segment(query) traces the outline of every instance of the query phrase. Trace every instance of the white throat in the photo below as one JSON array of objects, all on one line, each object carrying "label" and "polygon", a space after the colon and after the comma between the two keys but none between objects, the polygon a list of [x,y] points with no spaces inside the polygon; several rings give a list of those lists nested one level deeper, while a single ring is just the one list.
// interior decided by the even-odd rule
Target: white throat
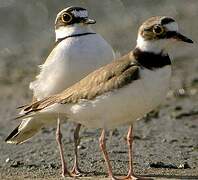
[{"label": "white throat", "polygon": [[136,47],[140,49],[141,51],[152,52],[156,54],[158,54],[162,52],[163,50],[164,52],[164,47],[161,46],[165,43],[162,41],[166,41],[164,40],[146,40],[139,34],[137,39],[137,43]]},{"label": "white throat", "polygon": [[65,38],[64,37],[72,35],[85,33],[90,32],[94,32],[91,27],[90,27],[86,25],[74,24],[76,25],[68,26],[64,26],[60,27],[57,29],[55,29],[56,39],[56,41],[61,38]]}]

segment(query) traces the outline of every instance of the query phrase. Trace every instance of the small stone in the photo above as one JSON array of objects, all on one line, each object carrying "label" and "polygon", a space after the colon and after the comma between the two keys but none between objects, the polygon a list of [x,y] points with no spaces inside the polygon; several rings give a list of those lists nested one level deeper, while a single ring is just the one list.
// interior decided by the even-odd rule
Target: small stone
[{"label": "small stone", "polygon": [[180,164],[178,168],[181,169],[190,169],[191,168],[187,162],[183,162],[185,163]]},{"label": "small stone", "polygon": [[181,106],[177,106],[176,105],[175,110],[178,111],[182,110],[182,107]]},{"label": "small stone", "polygon": [[152,163],[149,163],[149,166],[152,168],[161,168],[165,165],[164,164],[163,162],[156,162]]},{"label": "small stone", "polygon": [[10,158],[8,158],[4,161],[7,163],[9,163],[10,162]]},{"label": "small stone", "polygon": [[186,92],[184,88],[180,88],[180,90],[179,88],[177,92],[178,94],[176,95],[181,96],[185,96],[186,94]]},{"label": "small stone", "polygon": [[49,168],[55,169],[56,167],[57,166],[53,163],[50,163],[49,166]]},{"label": "small stone", "polygon": [[171,163],[166,164],[162,162],[156,162],[154,163],[149,163],[149,166],[152,168],[163,168],[174,169],[178,169],[178,167],[174,164],[169,164]]},{"label": "small stone", "polygon": [[171,144],[179,141],[177,139],[173,139],[168,142]]},{"label": "small stone", "polygon": [[10,167],[18,167],[23,164],[24,163],[22,163],[19,161],[14,161],[13,164],[10,165]]},{"label": "small stone", "polygon": [[82,145],[78,145],[77,148],[82,150],[86,149],[86,147]]}]

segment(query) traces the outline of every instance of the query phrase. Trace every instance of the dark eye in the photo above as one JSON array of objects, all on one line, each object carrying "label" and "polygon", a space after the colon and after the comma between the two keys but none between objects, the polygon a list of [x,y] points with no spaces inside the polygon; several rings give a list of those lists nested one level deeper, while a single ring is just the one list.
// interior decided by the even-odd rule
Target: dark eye
[{"label": "dark eye", "polygon": [[153,32],[158,35],[162,34],[164,32],[164,28],[163,27],[159,25],[155,25],[153,28]]},{"label": "dark eye", "polygon": [[62,16],[62,21],[68,23],[72,20],[72,16],[68,13],[64,13]]}]

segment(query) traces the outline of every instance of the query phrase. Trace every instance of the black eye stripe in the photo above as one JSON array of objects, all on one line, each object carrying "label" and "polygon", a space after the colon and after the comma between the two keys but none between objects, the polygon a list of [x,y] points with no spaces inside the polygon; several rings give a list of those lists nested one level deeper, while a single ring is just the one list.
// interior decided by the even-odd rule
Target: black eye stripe
[{"label": "black eye stripe", "polygon": [[173,37],[177,35],[177,32],[173,31],[170,31],[166,32],[164,39],[165,38],[169,38]]},{"label": "black eye stripe", "polygon": [[169,32],[161,33],[163,34],[156,36],[160,39],[168,39],[173,37],[177,35],[177,32],[173,31],[167,31]]},{"label": "black eye stripe", "polygon": [[[61,22],[56,24],[65,25],[65,24],[68,25],[72,25],[72,24],[84,22],[84,20],[87,18],[77,17],[72,17],[70,21],[69,19],[65,19],[64,20],[63,15],[62,18],[58,21]],[[61,24],[62,21],[63,24]]]}]

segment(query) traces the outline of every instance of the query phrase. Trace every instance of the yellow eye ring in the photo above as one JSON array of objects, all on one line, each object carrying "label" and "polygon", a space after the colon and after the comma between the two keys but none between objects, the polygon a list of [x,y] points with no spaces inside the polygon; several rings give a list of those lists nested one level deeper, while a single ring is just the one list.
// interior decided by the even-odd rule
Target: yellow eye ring
[{"label": "yellow eye ring", "polygon": [[164,28],[163,27],[159,25],[155,25],[153,28],[153,32],[157,35],[161,35],[164,31]]},{"label": "yellow eye ring", "polygon": [[63,13],[61,18],[63,22],[67,23],[71,22],[73,18],[71,14],[70,16],[70,14],[65,12],[64,15]]}]

